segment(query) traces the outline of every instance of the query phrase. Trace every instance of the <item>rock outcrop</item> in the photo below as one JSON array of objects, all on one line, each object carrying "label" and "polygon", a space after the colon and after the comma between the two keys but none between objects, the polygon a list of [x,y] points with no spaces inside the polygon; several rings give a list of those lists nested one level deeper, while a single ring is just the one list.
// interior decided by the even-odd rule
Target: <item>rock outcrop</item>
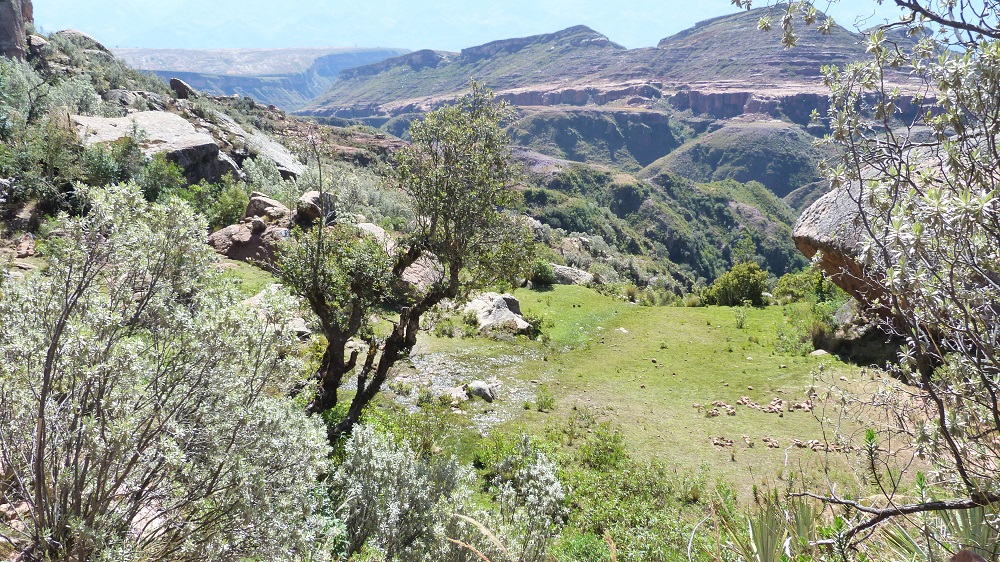
[{"label": "rock outcrop", "polygon": [[576,285],[585,285],[593,283],[595,279],[594,275],[588,272],[576,268],[554,264],[551,264],[555,274],[557,284]]},{"label": "rock outcrop", "polygon": [[33,21],[31,0],[1,0],[0,5],[0,55],[21,60],[25,59],[26,45],[25,24]]},{"label": "rock outcrop", "polygon": [[509,331],[517,334],[531,330],[531,325],[522,318],[518,300],[510,294],[500,294],[492,292],[479,295],[467,304],[463,310],[467,313],[475,313],[478,321],[478,326],[481,331]]},{"label": "rock outcrop", "polygon": [[220,151],[219,146],[210,134],[199,131],[188,121],[176,114],[158,111],[146,111],[119,118],[108,118],[73,115],[72,120],[82,141],[88,146],[103,143],[109,143],[135,134],[137,130],[143,133],[141,148],[146,156],[163,153],[169,161],[174,162],[183,169],[186,179],[193,184],[201,180],[217,181],[228,172],[239,176],[239,168],[232,159]]},{"label": "rock outcrop", "polygon": [[291,235],[290,229],[294,216],[290,210],[279,202],[255,191],[251,196],[242,223],[229,226],[213,233],[208,238],[208,243],[218,253],[231,259],[261,264],[273,263],[277,246]]},{"label": "rock outcrop", "polygon": [[170,78],[169,85],[172,91],[174,91],[179,99],[191,99],[199,97],[197,91],[183,80],[176,78]]},{"label": "rock outcrop", "polygon": [[798,249],[810,260],[820,252],[819,266],[830,276],[831,280],[869,308],[878,298],[885,302],[886,289],[880,282],[867,274],[859,259],[866,233],[860,221],[861,209],[854,190],[850,186],[833,190],[822,197],[804,211],[793,226],[793,238]]}]

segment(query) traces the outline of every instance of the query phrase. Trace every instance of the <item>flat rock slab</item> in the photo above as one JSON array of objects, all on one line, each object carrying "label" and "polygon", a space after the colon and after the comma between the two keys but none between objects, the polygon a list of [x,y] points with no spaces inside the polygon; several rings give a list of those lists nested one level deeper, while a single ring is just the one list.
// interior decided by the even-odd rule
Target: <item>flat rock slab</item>
[{"label": "flat rock slab", "polygon": [[207,133],[197,131],[191,123],[178,115],[167,112],[149,111],[136,113],[120,118],[108,118],[76,115],[71,117],[81,139],[87,147],[96,144],[112,142],[135,134],[137,129],[146,135],[141,145],[143,153],[149,156],[157,153],[211,146],[218,152],[218,146],[212,136]]}]

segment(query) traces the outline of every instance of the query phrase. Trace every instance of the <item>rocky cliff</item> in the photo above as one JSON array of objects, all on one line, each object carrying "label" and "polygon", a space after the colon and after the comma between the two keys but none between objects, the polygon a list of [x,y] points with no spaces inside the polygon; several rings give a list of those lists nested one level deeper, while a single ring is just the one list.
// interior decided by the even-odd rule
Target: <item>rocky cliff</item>
[{"label": "rocky cliff", "polygon": [[33,8],[30,0],[0,0],[0,55],[23,60],[25,55],[26,42],[25,23],[33,23]]}]

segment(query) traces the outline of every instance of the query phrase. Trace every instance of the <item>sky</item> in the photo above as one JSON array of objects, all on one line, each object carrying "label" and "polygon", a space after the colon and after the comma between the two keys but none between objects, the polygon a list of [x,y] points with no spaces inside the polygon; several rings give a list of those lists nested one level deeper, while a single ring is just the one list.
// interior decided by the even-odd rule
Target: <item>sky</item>
[{"label": "sky", "polygon": [[[111,48],[184,48],[389,47],[456,51],[495,40],[554,32],[580,23],[588,26],[629,48],[656,46],[659,40],[694,25],[698,21],[738,11],[729,0],[499,0],[351,0],[61,0],[34,0],[35,25],[47,33],[70,28],[84,31]],[[818,1],[817,7],[833,16],[840,24],[852,29],[860,16],[862,29],[899,16],[896,10],[871,0],[841,0],[833,5]]]}]

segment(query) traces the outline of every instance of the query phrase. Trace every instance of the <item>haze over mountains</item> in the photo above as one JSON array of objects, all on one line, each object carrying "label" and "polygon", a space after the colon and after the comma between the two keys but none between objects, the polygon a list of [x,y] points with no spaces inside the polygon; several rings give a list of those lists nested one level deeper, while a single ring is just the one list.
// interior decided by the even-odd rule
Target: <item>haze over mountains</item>
[{"label": "haze over mountains", "polygon": [[289,110],[298,109],[327,90],[343,69],[366,65],[409,52],[405,49],[325,47],[321,48],[193,50],[189,49],[113,49],[114,53],[134,67],[152,72],[166,79],[180,78],[199,90],[215,95],[237,95],[249,96],[262,103],[273,104]]}]

